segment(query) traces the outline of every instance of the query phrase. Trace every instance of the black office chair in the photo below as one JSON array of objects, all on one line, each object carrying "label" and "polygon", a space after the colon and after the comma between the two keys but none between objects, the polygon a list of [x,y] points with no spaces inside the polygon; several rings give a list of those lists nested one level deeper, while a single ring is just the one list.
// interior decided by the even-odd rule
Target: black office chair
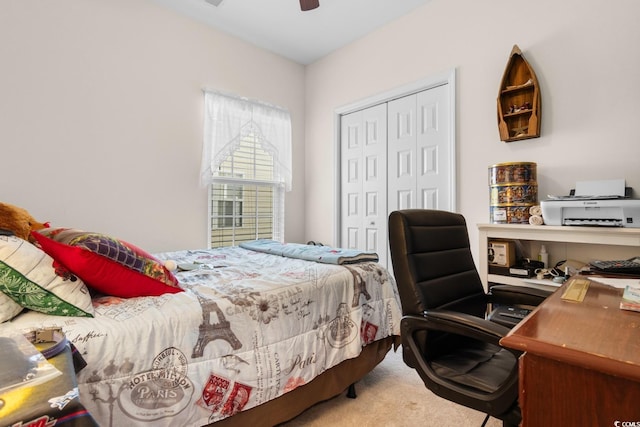
[{"label": "black office chair", "polygon": [[518,398],[518,352],[501,347],[498,342],[510,329],[485,318],[492,304],[520,305],[524,307],[532,307],[545,300],[549,292],[524,287],[500,285],[491,288],[491,293],[485,293],[471,254],[466,221],[462,215],[445,211],[412,209],[391,212],[389,219],[389,236],[393,270],[400,295],[403,313],[401,328],[404,362],[418,372],[427,388],[439,396],[487,414],[483,426],[490,416],[503,420],[503,426],[517,426],[521,420]]}]

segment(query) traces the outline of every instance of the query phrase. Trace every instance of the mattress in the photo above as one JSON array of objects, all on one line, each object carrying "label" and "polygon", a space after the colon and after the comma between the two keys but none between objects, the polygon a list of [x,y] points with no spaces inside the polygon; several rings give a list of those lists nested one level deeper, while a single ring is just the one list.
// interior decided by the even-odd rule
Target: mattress
[{"label": "mattress", "polygon": [[346,360],[356,358],[367,344],[387,337],[400,335],[401,308],[395,283],[387,271],[374,261],[345,265],[332,265],[252,251],[237,246],[210,250],[192,250],[155,254],[161,260],[172,260],[184,270],[177,273],[183,293],[125,299],[108,296],[94,297],[95,318],[57,317],[26,311],[11,322],[20,329],[55,326],[61,327],[89,365],[77,375],[81,401],[101,426],[201,426],[222,420],[277,398],[311,381],[319,375]]}]

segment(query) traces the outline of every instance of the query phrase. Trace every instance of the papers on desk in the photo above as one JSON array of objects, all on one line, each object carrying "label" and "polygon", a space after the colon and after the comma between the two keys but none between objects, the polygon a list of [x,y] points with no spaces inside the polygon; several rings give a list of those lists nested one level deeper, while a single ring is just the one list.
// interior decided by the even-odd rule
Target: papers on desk
[{"label": "papers on desk", "polygon": [[640,279],[634,278],[614,278],[598,277],[594,277],[589,280],[591,280],[603,284],[617,288],[624,289],[628,286],[632,286],[635,287],[640,288]]}]

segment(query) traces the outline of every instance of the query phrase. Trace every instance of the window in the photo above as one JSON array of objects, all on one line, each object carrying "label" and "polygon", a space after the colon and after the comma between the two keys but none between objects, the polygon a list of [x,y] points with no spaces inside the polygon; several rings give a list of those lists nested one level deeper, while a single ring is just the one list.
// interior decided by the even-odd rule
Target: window
[{"label": "window", "polygon": [[239,145],[220,166],[210,187],[211,217],[211,247],[235,245],[241,242],[263,238],[280,240],[282,226],[274,227],[274,218],[282,218],[281,209],[283,192],[281,183],[273,182],[273,157],[261,147],[260,139],[251,134],[242,139]]},{"label": "window", "polygon": [[[242,227],[242,201],[226,200],[217,200],[218,218],[218,228]],[[215,198],[215,192],[211,195]]]},{"label": "window", "polygon": [[[209,186],[209,237],[210,247],[216,247],[236,245],[244,241],[266,238],[284,241],[284,193],[290,186],[290,166],[286,160],[290,161],[290,124],[288,113],[283,114],[283,110],[244,100],[206,92],[205,97],[205,139],[201,177],[202,183]],[[252,114],[245,114],[251,109]]]},{"label": "window", "polygon": [[[217,228],[242,227],[243,205],[243,194],[244,186],[240,183],[217,183],[211,184],[212,219],[217,219]],[[242,174],[237,174],[238,181],[242,182]],[[221,171],[219,176],[224,176],[228,175]]]}]

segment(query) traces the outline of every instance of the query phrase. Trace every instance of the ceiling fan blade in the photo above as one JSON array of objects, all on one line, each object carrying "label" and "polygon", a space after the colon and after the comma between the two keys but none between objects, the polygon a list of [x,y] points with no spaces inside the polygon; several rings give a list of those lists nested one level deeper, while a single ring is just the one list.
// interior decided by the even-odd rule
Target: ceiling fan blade
[{"label": "ceiling fan blade", "polygon": [[302,12],[303,11],[308,11],[316,8],[319,7],[319,0],[300,0],[300,4]]}]

